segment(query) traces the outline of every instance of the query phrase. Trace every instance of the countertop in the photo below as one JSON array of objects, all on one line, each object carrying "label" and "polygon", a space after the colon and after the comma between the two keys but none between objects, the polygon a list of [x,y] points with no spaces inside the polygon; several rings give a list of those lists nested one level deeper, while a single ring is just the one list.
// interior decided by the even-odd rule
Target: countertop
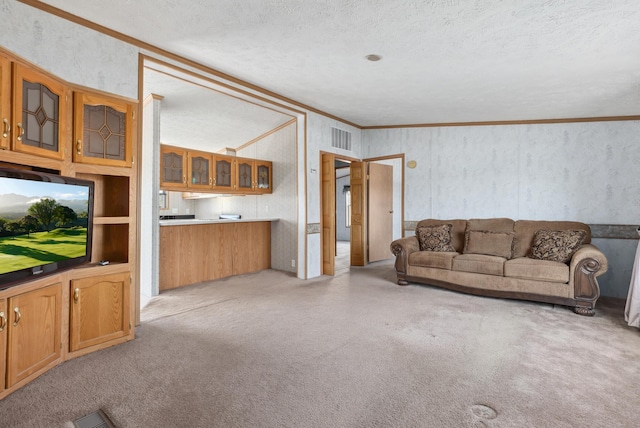
[{"label": "countertop", "polygon": [[256,219],[197,219],[175,220],[160,220],[159,223],[160,226],[175,226],[207,224],[229,223],[258,222],[264,222],[268,221],[272,222],[280,220],[277,218],[258,218]]}]

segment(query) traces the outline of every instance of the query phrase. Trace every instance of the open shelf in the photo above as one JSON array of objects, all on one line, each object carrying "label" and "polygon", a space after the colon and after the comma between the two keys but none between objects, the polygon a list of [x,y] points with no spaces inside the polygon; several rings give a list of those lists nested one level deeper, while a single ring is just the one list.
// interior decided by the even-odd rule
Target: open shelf
[{"label": "open shelf", "polygon": [[91,262],[95,263],[102,260],[107,260],[114,263],[118,262],[125,263],[129,262],[129,224],[94,224],[93,229],[93,237]]},{"label": "open shelf", "polygon": [[94,181],[95,185],[94,212],[94,217],[129,217],[129,192],[130,180],[128,176],[120,176],[79,173],[76,176],[83,179]]}]

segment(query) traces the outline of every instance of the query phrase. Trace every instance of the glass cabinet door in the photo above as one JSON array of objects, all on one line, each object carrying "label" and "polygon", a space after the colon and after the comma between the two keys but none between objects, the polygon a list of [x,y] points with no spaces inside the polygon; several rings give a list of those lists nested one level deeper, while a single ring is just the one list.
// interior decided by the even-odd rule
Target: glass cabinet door
[{"label": "glass cabinet door", "polygon": [[13,112],[14,129],[13,136],[13,146],[14,150],[58,159],[62,159],[64,154],[63,149],[64,143],[63,128],[62,124],[66,124],[68,90],[63,84],[25,67],[15,64],[13,88],[14,103]]},{"label": "glass cabinet door", "polygon": [[234,191],[236,188],[235,171],[236,163],[234,158],[230,156],[218,155],[214,155],[215,169],[215,178],[213,184],[214,189],[225,191]]},{"label": "glass cabinet door", "polygon": [[254,161],[250,159],[237,158],[237,187],[239,191],[247,192],[248,191],[253,191],[254,187]]},{"label": "glass cabinet door", "polygon": [[256,186],[255,190],[259,193],[272,193],[272,162],[256,160],[255,162],[256,168]]},{"label": "glass cabinet door", "polygon": [[133,133],[132,134],[133,104],[99,95],[76,92],[75,97],[74,113],[75,117],[74,137],[75,145],[73,161],[77,162],[128,167],[132,165],[133,157],[131,152]]},{"label": "glass cabinet door", "polygon": [[213,183],[212,164],[212,155],[208,153],[189,151],[188,155],[189,159],[189,170],[188,174],[189,178],[187,185],[192,188],[202,188],[204,189],[211,188]]},{"label": "glass cabinet door", "polygon": [[186,177],[187,171],[187,155],[186,150],[168,146],[161,146],[161,171],[160,186],[166,188],[187,188],[187,181]]}]

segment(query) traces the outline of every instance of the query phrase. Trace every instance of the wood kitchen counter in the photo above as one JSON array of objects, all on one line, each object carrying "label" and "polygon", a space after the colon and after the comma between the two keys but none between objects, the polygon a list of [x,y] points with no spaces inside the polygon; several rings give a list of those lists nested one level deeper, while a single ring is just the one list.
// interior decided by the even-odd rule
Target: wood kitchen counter
[{"label": "wood kitchen counter", "polygon": [[160,221],[160,250],[159,287],[161,291],[210,280],[267,269],[271,268],[271,223],[278,219],[252,219],[250,220],[170,220]]}]

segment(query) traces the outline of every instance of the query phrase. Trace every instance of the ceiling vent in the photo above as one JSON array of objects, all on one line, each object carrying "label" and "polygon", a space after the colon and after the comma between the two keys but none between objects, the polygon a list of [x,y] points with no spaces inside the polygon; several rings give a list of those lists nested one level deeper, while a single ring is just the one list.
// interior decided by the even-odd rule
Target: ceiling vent
[{"label": "ceiling vent", "polygon": [[351,151],[351,133],[347,131],[340,129],[332,127],[331,129],[332,135],[332,147],[341,149]]}]

